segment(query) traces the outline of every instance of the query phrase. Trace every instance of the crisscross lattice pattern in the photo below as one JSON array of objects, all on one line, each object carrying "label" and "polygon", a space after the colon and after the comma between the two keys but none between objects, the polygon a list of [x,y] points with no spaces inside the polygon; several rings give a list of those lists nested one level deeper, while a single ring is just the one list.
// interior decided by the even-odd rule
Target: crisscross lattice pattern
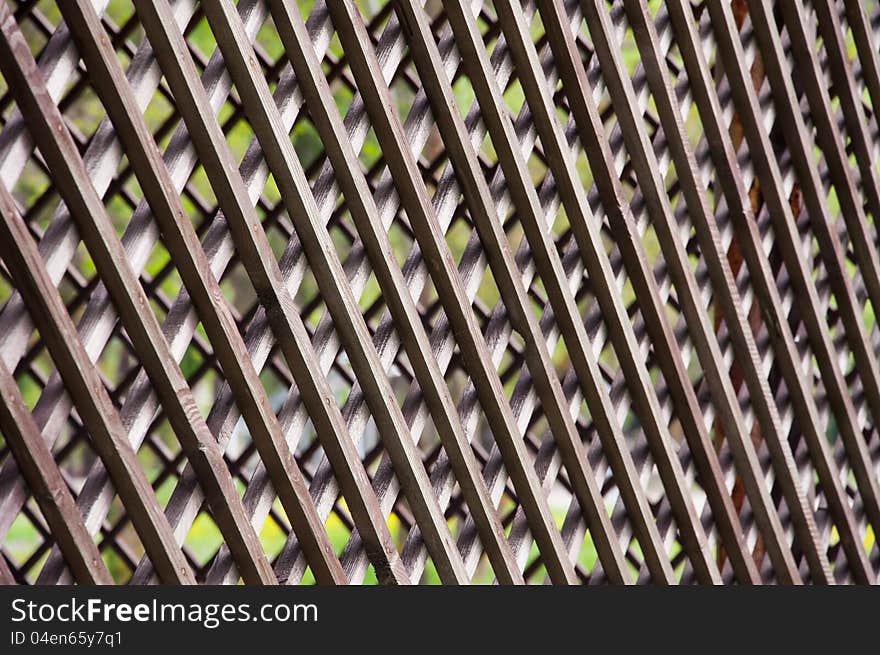
[{"label": "crisscross lattice pattern", "polygon": [[874,583],[880,571],[880,337],[874,314],[879,305],[880,4],[872,0],[325,0],[0,0],[0,582],[442,583]]}]

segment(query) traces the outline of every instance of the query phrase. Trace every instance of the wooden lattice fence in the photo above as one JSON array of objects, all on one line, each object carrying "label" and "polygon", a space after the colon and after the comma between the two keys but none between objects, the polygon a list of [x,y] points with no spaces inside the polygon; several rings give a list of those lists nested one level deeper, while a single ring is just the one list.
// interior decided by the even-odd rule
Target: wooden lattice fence
[{"label": "wooden lattice fence", "polygon": [[237,0],[0,0],[0,581],[8,583],[364,583],[874,583],[880,569],[880,337],[874,311],[880,306],[880,121],[880,3],[873,0]]}]

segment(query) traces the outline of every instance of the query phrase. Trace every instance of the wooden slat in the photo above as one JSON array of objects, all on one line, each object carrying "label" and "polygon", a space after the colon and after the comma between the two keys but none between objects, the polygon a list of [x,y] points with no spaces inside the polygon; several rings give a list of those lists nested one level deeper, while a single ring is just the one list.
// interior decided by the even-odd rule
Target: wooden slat
[{"label": "wooden slat", "polygon": [[88,172],[56,106],[49,101],[26,43],[10,14],[1,15],[6,36],[3,45],[3,70],[41,152],[46,159],[59,189],[118,309],[122,320],[160,397],[189,460],[195,468],[219,526],[236,554],[240,572],[246,580],[264,583],[273,582],[274,575],[256,534],[246,518],[243,506],[214,439],[203,420],[184,376],[171,355],[155,315],[148,309],[149,301],[127,261],[124,252],[101,200],[88,180]]},{"label": "wooden slat", "polygon": [[510,474],[520,479],[519,489],[525,503],[535,504],[535,519],[541,517],[541,531],[535,535],[543,554],[545,564],[558,581],[574,582],[574,573],[540,490],[534,471],[527,463],[524,453],[515,454],[521,443],[509,412],[499,401],[503,396],[503,391],[467,302],[446,243],[437,228],[437,222],[416,168],[416,163],[406,143],[399,117],[385,112],[393,105],[386,83],[382,80],[379,65],[374,53],[367,49],[368,42],[361,19],[352,3],[345,1],[330,1],[328,6],[351,59],[367,111],[380,139],[392,153],[388,162],[402,202],[412,222],[420,245],[450,321],[459,335],[459,346],[463,348],[485,411],[499,412],[506,431],[495,435],[502,447],[508,449],[510,456],[506,461]]},{"label": "wooden slat", "polygon": [[[66,5],[63,10],[83,52],[95,85],[116,126],[145,194],[162,229],[165,243],[174,259],[214,346],[215,351],[263,460],[270,470],[275,488],[293,521],[301,526],[307,521],[304,515],[311,503],[302,474],[282,435],[281,429],[233,319],[230,314],[197,236],[189,222],[146,124],[140,115],[114,54],[108,51],[106,38],[95,14],[83,1]],[[376,561],[376,567],[388,571],[392,579],[407,577],[399,568],[399,557],[384,521],[371,520],[366,510],[353,503],[357,520],[365,520],[364,527],[372,537],[372,552],[385,554]],[[342,444],[335,453],[345,485],[353,497],[368,505],[371,493],[368,477],[353,449]]]},{"label": "wooden slat", "polygon": [[113,580],[91,536],[87,530],[71,493],[49,449],[44,442],[22,397],[15,380],[4,365],[0,362],[0,423],[5,439],[18,463],[46,520],[73,575],[78,582],[88,584],[113,584]]},{"label": "wooden slat", "polygon": [[481,538],[500,582],[512,584],[523,580],[507,541],[490,496],[447,388],[442,382],[443,376],[402,273],[399,268],[366,179],[356,164],[357,157],[347,135],[330,91],[308,39],[301,17],[286,4],[274,1],[271,6],[274,22],[285,45],[289,50],[288,58],[297,74],[297,79],[317,128],[322,137],[339,184],[349,202],[349,206],[392,314],[420,386],[425,395],[451,463],[473,516],[480,526]]},{"label": "wooden slat", "polygon": [[[818,411],[799,368],[797,350],[768,262],[763,256],[763,249],[743,182],[736,166],[736,160],[728,134],[717,118],[721,115],[706,62],[697,48],[697,37],[692,18],[687,13],[673,9],[671,16],[679,37],[697,103],[701,110],[720,173],[723,177],[723,189],[744,248],[745,256],[763,310],[774,328],[771,332],[778,358],[782,363],[789,390],[800,395],[800,403],[806,410],[806,428],[818,423]],[[846,391],[846,386],[833,353],[833,347],[826,328],[819,319],[820,313],[816,290],[800,256],[792,247],[783,247],[788,272],[800,291],[799,296],[810,305],[810,311],[804,312],[807,328],[825,385],[856,474],[867,498],[873,496],[871,477],[864,475],[864,464],[870,460],[864,448],[854,409]],[[848,503],[842,500],[840,489],[828,494],[839,504],[835,509],[850,535],[844,546],[853,561],[851,565],[860,574],[862,582],[869,582],[873,576],[865,558],[864,547],[856,541],[857,535]],[[817,451],[813,459],[823,463],[822,473],[826,484],[838,486],[840,478],[834,462],[830,461],[824,435],[812,434],[812,447]],[[778,195],[770,213],[784,214],[776,224],[788,244],[794,244],[796,237],[788,203]],[[770,182],[779,176],[768,176],[764,183],[764,197],[768,197],[773,186]]]},{"label": "wooden slat", "polygon": [[[14,200],[5,189],[0,189],[0,215],[4,237],[0,242],[3,248],[2,259],[18,278],[15,283],[28,304],[29,309],[44,328],[42,336],[58,368],[99,453],[114,481],[117,492],[124,502],[146,550],[163,580],[170,582],[193,583],[194,579],[190,568],[173,538],[170,527],[132,448],[125,438],[125,432],[97,371],[85,352],[58,293],[46,274],[40,257],[23,221],[17,211]],[[5,29],[9,21],[2,22]]]},{"label": "wooden slat", "polygon": [[[109,583],[108,553],[131,571],[130,582],[300,583],[310,571],[320,583],[414,583],[435,573],[443,583],[873,583],[879,578],[880,546],[869,536],[880,528],[880,380],[873,315],[880,298],[878,145],[880,5],[847,0],[703,1],[575,0],[422,1],[139,0],[109,16],[107,0],[73,0],[0,7],[0,224],[0,425],[10,455],[0,465],[0,544],[20,519],[36,525],[24,559],[1,547],[0,582]],[[203,517],[217,523],[220,547],[206,556],[193,529]],[[263,539],[279,530],[285,542],[272,562]],[[154,492],[171,491],[164,509]]]}]

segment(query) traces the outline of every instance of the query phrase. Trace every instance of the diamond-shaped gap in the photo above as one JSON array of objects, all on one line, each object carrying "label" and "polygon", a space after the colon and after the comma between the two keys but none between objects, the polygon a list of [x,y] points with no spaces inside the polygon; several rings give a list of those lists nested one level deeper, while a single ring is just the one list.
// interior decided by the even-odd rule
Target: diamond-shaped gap
[{"label": "diamond-shaped gap", "polygon": [[396,114],[403,125],[411,109],[417,93],[422,87],[416,68],[407,54],[397,68],[389,86]]},{"label": "diamond-shaped gap", "polygon": [[183,289],[183,284],[172,258],[163,243],[159,242],[154,247],[146,266],[140,275],[142,287],[149,298],[152,310],[160,322],[164,322],[175,301]]},{"label": "diamond-shaped gap", "polygon": [[19,27],[31,48],[32,53],[37,57],[44,48],[61,19],[60,12],[54,4],[48,0],[40,0],[27,11],[20,11],[16,16]]},{"label": "diamond-shaped gap", "polygon": [[322,295],[319,290],[317,282],[310,268],[306,268],[302,275],[302,281],[299,286],[295,299],[296,303],[299,308],[300,314],[308,330],[312,333],[318,328],[321,320],[325,315],[329,316]]},{"label": "diamond-shaped gap", "polygon": [[99,281],[97,277],[89,278],[83,276],[74,266],[68,266],[57,287],[63,301],[74,323],[79,324],[92,297],[97,292]]},{"label": "diamond-shaped gap", "polygon": [[[473,310],[483,333],[486,338],[490,354],[497,365],[500,379],[509,396],[512,391],[512,385],[516,382],[519,371],[525,360],[524,345],[522,337],[514,331],[505,307],[501,304],[488,306],[476,297],[473,303]],[[461,366],[465,366],[465,362],[457,362]],[[507,334],[507,339],[499,338]]]},{"label": "diamond-shaped gap", "polygon": [[34,330],[28,340],[28,347],[15,370],[15,375],[19,389],[29,409],[33,409],[40,397],[53,367],[45,349],[45,345],[40,334]]},{"label": "diamond-shaped gap", "polygon": [[[578,538],[574,537],[574,543],[580,543],[580,549],[576,553],[576,557],[575,562],[579,576],[590,576],[583,581],[587,582],[596,574],[601,567],[598,558],[598,554],[589,528],[582,531],[583,537]],[[566,519],[563,524],[563,534],[566,529],[566,524],[569,520],[580,516],[581,513],[578,505],[574,504],[574,498],[569,506],[569,510],[566,515]],[[575,534],[580,535],[581,531],[579,531]]]},{"label": "diamond-shaped gap", "polygon": [[168,146],[177,126],[180,122],[171,95],[162,79],[159,90],[151,96],[143,112],[144,118],[160,150],[164,152]]},{"label": "diamond-shaped gap", "polygon": [[82,151],[106,115],[104,108],[95,90],[87,83],[88,78],[84,77],[70,86],[67,92],[58,104],[74,139]]},{"label": "diamond-shaped gap", "polygon": [[[329,49],[321,64],[337,107],[342,115],[346,115],[355,96],[356,89],[345,67],[345,61],[338,61],[338,53],[342,51],[337,36],[334,31],[331,37]],[[305,113],[305,108],[300,114]]]},{"label": "diamond-shaped gap", "polygon": [[47,228],[53,215],[58,196],[55,186],[38,152],[34,151],[27,159],[11,191],[18,204],[25,221],[39,234]]},{"label": "diamond-shaped gap", "polygon": [[267,395],[275,411],[279,412],[289,393],[296,391],[293,377],[277,344],[273,348],[260,374],[260,378]]},{"label": "diamond-shaped gap", "polygon": [[[330,219],[327,228],[340,261],[346,270],[347,275],[352,282],[353,286],[357,287],[359,282],[352,279],[355,261],[351,259],[353,245],[359,238],[357,226],[350,213],[345,198],[340,196],[336,201],[336,208],[330,215]],[[367,259],[362,244],[357,255],[361,259]],[[328,201],[333,198],[333,194],[328,194]]]},{"label": "diamond-shaped gap", "polygon": [[217,393],[222,386],[224,379],[220,365],[213,352],[213,348],[208,339],[203,326],[199,323],[193,338],[184,354],[181,364],[186,364],[185,376],[203,416],[207,418],[215,402]]},{"label": "diamond-shaped gap", "polygon": [[[123,156],[120,160],[116,174],[104,195],[104,201],[107,206],[112,218],[120,218],[124,226],[128,223],[127,219],[132,215],[144,196],[137,177],[127,158]],[[114,202],[117,206],[113,206]]]},{"label": "diamond-shaped gap", "polygon": [[204,15],[204,10],[199,5],[188,21],[183,33],[186,38],[190,53],[196,66],[200,73],[204,71],[205,66],[217,47],[216,40],[207,20]]},{"label": "diamond-shaped gap", "polygon": [[290,531],[290,526],[287,520],[279,499],[276,498],[273,502],[272,508],[259,533],[259,536],[263,549],[270,561],[274,561],[282,551]]},{"label": "diamond-shaped gap", "polygon": [[[293,252],[292,247],[296,245],[297,251],[301,251],[296,233],[283,203],[277,202],[267,212],[259,211],[264,217],[264,227],[268,241],[277,261],[285,260],[285,255]],[[261,199],[260,210],[262,210],[263,204]]]},{"label": "diamond-shaped gap", "polygon": [[367,136],[361,149],[359,155],[359,159],[361,164],[364,169],[369,171],[380,166],[384,161],[382,151],[377,137],[373,128],[371,126],[368,131]]},{"label": "diamond-shaped gap", "polygon": [[116,320],[110,337],[95,362],[98,369],[104,381],[105,386],[115,404],[119,407],[139,367],[139,361],[127,334],[114,316],[112,320]]},{"label": "diamond-shaped gap", "polygon": [[409,232],[403,228],[401,222],[395,220],[388,231],[388,238],[394,252],[398,264],[402,270],[409,255],[418,248],[418,244],[414,240]]},{"label": "diamond-shaped gap", "polygon": [[[106,565],[117,583],[122,584],[128,582],[134,570],[144,553],[143,547],[119,497],[114,495],[105,519],[102,523],[98,545]],[[161,486],[157,491],[157,496],[163,505],[165,501]]]},{"label": "diamond-shaped gap", "polygon": [[98,460],[98,456],[92,445],[89,435],[81,425],[64,430],[53,446],[53,453],[63,475],[75,494],[79,493],[94,465]]},{"label": "diamond-shaped gap", "polygon": [[865,541],[866,550],[870,560],[875,570],[878,568],[878,562],[880,562],[880,545],[878,545],[878,541],[876,535],[871,526],[868,526],[866,530]]},{"label": "diamond-shaped gap", "polygon": [[[232,259],[224,271],[219,281],[224,298],[236,317],[251,317],[253,309],[257,306],[257,300],[247,272],[238,259],[237,254],[233,253]],[[244,331],[244,325],[240,325],[240,331]]]},{"label": "diamond-shaped gap", "polygon": [[264,70],[264,74],[273,90],[277,81],[278,73],[287,63],[285,48],[279,36],[272,17],[268,16],[266,20],[257,32],[256,39],[254,44],[260,63]]},{"label": "diamond-shaped gap", "polygon": [[255,140],[255,135],[246,118],[243,107],[237,97],[235,87],[222,106],[217,118],[226,137],[226,141],[235,161],[240,162],[251,145]]},{"label": "diamond-shaped gap", "polygon": [[14,566],[25,578],[29,584],[34,584],[47,557],[53,541],[38,506],[33,499],[29,498],[12,524],[3,544],[3,550]]},{"label": "diamond-shaped gap", "polygon": [[289,134],[300,162],[307,177],[313,185],[328,164],[322,140],[314,124],[306,106],[302,106],[298,113]]},{"label": "diamond-shaped gap", "polygon": [[192,525],[184,542],[184,547],[197,566],[197,570],[203,573],[216,554],[220,547],[224,542],[222,534],[216,524],[207,505],[204,505]]},{"label": "diamond-shaped gap", "polygon": [[197,164],[190,176],[187,185],[187,191],[186,195],[190,196],[189,200],[198,207],[203,209],[206,213],[212,213],[216,210],[217,204],[217,200],[210,182],[210,180],[201,164]]}]

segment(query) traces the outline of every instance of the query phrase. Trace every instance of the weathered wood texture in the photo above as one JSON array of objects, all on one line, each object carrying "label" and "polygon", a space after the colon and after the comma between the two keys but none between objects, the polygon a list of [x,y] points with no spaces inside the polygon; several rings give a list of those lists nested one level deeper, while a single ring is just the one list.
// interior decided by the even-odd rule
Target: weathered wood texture
[{"label": "weathered wood texture", "polygon": [[489,583],[874,584],[880,571],[880,357],[880,238],[880,2],[873,0],[321,0],[0,0],[0,582],[83,583]]}]

